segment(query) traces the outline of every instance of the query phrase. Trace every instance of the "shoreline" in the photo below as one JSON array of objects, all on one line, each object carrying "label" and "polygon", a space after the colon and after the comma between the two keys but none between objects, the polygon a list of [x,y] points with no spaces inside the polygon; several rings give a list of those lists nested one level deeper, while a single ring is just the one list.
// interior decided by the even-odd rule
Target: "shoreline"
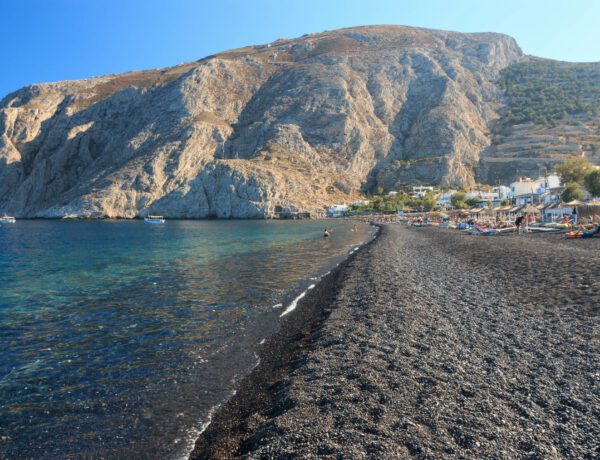
[{"label": "shoreline", "polygon": [[[282,221],[286,222],[307,221],[338,221],[344,219],[333,217],[328,217],[290,218],[256,217],[250,217],[246,218],[242,217],[222,218],[215,217],[193,218],[187,218],[169,217],[163,216],[166,221]],[[96,222],[107,221],[144,221],[145,217],[138,216],[136,217],[75,217],[15,217],[16,221],[31,221],[35,220],[44,221],[67,221],[71,222],[84,221],[92,221]]]},{"label": "shoreline", "polygon": [[[228,400],[239,383],[257,364],[265,341],[291,316],[279,317],[297,296],[343,262],[354,248],[368,243],[376,228],[361,224],[356,232],[350,232],[351,223],[288,222],[176,222],[172,233],[168,227],[140,227],[146,224],[120,221],[124,229],[139,228],[133,232],[100,228],[101,222],[82,222],[75,224],[34,220],[6,229],[9,261],[17,259],[18,284],[7,283],[9,306],[21,307],[16,291],[32,295],[23,316],[28,322],[7,323],[37,338],[34,331],[52,331],[22,348],[26,357],[8,355],[4,362],[16,369],[9,379],[15,388],[21,389],[30,356],[35,356],[35,378],[45,384],[46,363],[66,371],[45,387],[46,398],[33,399],[28,413],[37,414],[54,402],[69,409],[47,422],[58,434],[49,438],[40,436],[38,445],[28,447],[28,439],[37,434],[38,426],[16,413],[0,431],[10,442],[0,442],[0,455],[17,456],[32,452],[93,452],[99,456],[158,455],[167,458],[187,458],[211,413]],[[103,390],[88,398],[103,407],[103,419],[93,426],[97,438],[81,441],[78,432],[59,428],[87,422],[75,408],[88,402],[85,395],[60,390],[65,386],[78,383],[85,371],[86,388],[95,388],[97,369],[110,369],[112,380],[96,385]],[[44,303],[36,297],[42,285],[60,285],[62,294],[76,296],[77,302],[57,296]],[[22,253],[34,255],[30,261],[46,261],[49,240],[55,253],[51,264],[31,264],[31,275],[19,265]],[[72,361],[75,352],[55,345],[62,336],[82,343],[75,356],[86,356]],[[114,420],[132,420],[113,436]],[[336,228],[332,238],[324,239],[321,232],[324,226]],[[84,329],[67,327],[61,311],[68,313],[68,325],[84,323]],[[7,398],[7,403],[21,402],[19,393]],[[143,366],[138,361],[127,357],[144,353]],[[149,244],[131,245],[131,235]],[[111,342],[103,345],[110,324]],[[101,338],[98,343],[86,341],[90,335]],[[119,391],[108,393],[114,381]],[[76,258],[71,254],[82,247]],[[39,317],[37,306],[45,313]],[[77,227],[65,233],[65,227]],[[4,340],[10,345],[10,333]],[[105,247],[99,254],[96,246]]]},{"label": "shoreline", "polygon": [[236,396],[215,415],[213,422],[197,441],[190,459],[225,458],[482,458],[592,458],[600,449],[600,372],[600,337],[597,332],[600,310],[600,282],[592,275],[600,269],[600,249],[597,245],[557,244],[554,238],[510,236],[491,239],[431,228],[382,227],[374,244],[364,245],[309,293],[281,332],[268,339],[264,362],[241,384]]},{"label": "shoreline", "polygon": [[376,229],[375,234],[356,249],[352,249],[345,259],[314,283],[314,287],[309,287],[294,297],[295,308],[281,314],[287,317],[276,332],[265,340],[259,354],[259,364],[247,375],[241,379],[232,397],[221,405],[209,416],[209,420],[195,442],[194,447],[188,458],[193,460],[202,459],[221,459],[235,457],[246,439],[260,423],[277,411],[277,394],[281,389],[282,381],[291,371],[302,350],[308,346],[313,336],[328,318],[333,301],[343,282],[344,271],[356,256],[376,242],[384,231],[381,226],[375,225]]}]

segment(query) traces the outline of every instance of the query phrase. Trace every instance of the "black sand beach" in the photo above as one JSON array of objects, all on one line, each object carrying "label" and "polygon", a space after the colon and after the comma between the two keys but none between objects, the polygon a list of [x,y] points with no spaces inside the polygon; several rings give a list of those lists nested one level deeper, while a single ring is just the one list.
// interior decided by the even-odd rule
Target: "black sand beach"
[{"label": "black sand beach", "polygon": [[308,294],[278,334],[266,342],[261,364],[242,384],[236,396],[215,415],[214,420],[197,443],[193,458],[532,458],[600,458],[600,240],[566,241],[555,235],[480,237],[431,228],[418,229],[387,225],[376,241],[360,250]]}]

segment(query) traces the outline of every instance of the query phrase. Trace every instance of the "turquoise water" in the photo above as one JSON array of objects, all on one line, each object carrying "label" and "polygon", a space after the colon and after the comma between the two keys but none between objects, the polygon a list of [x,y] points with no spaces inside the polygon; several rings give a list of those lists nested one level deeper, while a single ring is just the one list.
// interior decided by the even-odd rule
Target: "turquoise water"
[{"label": "turquoise water", "polygon": [[261,339],[271,334],[282,320],[280,315],[303,286],[368,237],[372,229],[361,224],[355,233],[350,224],[340,221],[326,223],[334,229],[331,239],[322,238],[323,221],[169,221],[163,225],[132,221],[22,221],[0,227],[0,458],[121,458],[125,457],[184,458],[212,408],[230,395],[236,381],[256,364]]}]

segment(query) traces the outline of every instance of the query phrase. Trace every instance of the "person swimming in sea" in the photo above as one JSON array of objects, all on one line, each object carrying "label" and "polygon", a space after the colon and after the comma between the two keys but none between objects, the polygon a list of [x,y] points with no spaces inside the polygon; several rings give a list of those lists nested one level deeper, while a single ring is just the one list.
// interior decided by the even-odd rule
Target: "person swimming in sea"
[{"label": "person swimming in sea", "polygon": [[323,233],[323,237],[326,238],[328,238],[330,235],[330,229],[326,228],[325,228]]}]

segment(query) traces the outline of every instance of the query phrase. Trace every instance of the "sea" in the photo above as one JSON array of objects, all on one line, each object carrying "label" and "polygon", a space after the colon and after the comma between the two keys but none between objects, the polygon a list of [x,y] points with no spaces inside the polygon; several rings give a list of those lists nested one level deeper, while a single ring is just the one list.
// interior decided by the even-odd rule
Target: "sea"
[{"label": "sea", "polygon": [[[0,226],[0,458],[66,459],[71,458],[187,458],[197,437],[210,421],[211,414],[235,392],[236,383],[256,366],[263,339],[274,333],[295,305],[294,299],[374,234],[374,228],[341,220],[320,221],[168,220],[163,224],[150,224],[137,220],[70,221],[66,220],[20,220]],[[323,227],[333,228],[329,238],[323,238]]]}]

